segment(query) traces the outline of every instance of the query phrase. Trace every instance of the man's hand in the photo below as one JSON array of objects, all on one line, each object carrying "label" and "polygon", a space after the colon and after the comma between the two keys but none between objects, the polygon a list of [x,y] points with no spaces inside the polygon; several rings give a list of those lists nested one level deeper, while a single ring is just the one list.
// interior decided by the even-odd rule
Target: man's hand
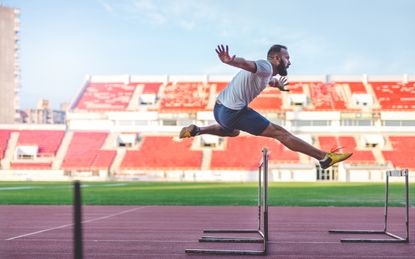
[{"label": "man's hand", "polygon": [[281,91],[285,91],[289,92],[290,90],[285,88],[286,85],[288,85],[287,78],[285,77],[280,77],[279,79],[273,78],[270,83],[271,86],[274,87],[278,88]]},{"label": "man's hand", "polygon": [[228,64],[235,60],[236,56],[237,55],[234,55],[231,57],[228,50],[229,50],[228,46],[227,44],[225,48],[223,45],[218,45],[216,49],[215,50],[218,55],[219,59],[224,63]]}]

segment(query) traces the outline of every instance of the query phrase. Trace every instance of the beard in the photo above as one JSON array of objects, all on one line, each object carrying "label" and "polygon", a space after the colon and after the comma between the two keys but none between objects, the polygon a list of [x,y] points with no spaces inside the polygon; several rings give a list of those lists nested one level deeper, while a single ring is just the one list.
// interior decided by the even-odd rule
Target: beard
[{"label": "beard", "polygon": [[279,75],[283,76],[287,76],[288,72],[286,67],[283,61],[281,59],[282,63],[281,61],[280,63],[277,67],[277,71]]}]

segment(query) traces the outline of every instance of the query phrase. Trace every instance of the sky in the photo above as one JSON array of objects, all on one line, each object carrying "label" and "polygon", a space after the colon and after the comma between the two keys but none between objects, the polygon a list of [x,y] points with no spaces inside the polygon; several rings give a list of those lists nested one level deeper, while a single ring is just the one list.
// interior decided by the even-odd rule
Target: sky
[{"label": "sky", "polygon": [[34,107],[40,99],[48,99],[54,108],[58,108],[60,103],[72,101],[80,89],[87,75],[116,75],[127,74],[158,75],[171,74],[190,75],[213,74],[235,74],[238,70],[220,62],[214,50],[218,44],[229,44],[230,53],[251,60],[264,59],[270,46],[274,44],[287,45],[291,60],[289,74],[405,74],[415,74],[415,1],[409,0],[386,1],[382,0],[254,0],[59,0],[0,0],[1,4],[21,10],[19,36],[21,75],[20,107],[24,109]]}]

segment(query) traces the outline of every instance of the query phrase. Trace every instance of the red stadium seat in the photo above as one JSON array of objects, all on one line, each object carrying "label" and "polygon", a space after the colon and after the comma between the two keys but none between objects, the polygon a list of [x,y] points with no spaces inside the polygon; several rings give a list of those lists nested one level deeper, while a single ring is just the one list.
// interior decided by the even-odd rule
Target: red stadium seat
[{"label": "red stadium seat", "polygon": [[38,146],[38,156],[55,156],[58,149],[61,143],[65,133],[63,130],[23,130],[19,132],[19,136],[17,146],[22,145],[22,146],[29,145],[33,145]]},{"label": "red stadium seat", "polygon": [[210,91],[209,86],[201,82],[176,82],[178,83],[168,84],[164,90],[164,94],[161,98],[160,109],[162,111],[198,111],[205,110],[207,106],[209,99],[209,95]]},{"label": "red stadium seat", "polygon": [[81,110],[98,111],[121,111],[127,108],[131,98],[136,86],[132,85],[127,85],[123,83],[118,82],[108,83],[96,83],[90,82],[87,86],[76,104],[75,109]]},{"label": "red stadium seat", "polygon": [[110,167],[113,160],[115,156],[115,151],[106,151],[100,150],[105,141],[108,133],[102,132],[75,132],[72,139],[65,157],[61,166],[62,169],[89,170],[96,168],[101,169],[107,169]]},{"label": "red stadium seat", "polygon": [[351,136],[320,136],[318,137],[320,145],[320,148],[325,151],[330,151],[334,146],[339,147],[344,147],[339,152],[351,152],[354,154],[348,159],[343,163],[350,164],[373,164],[377,163],[372,151],[364,150],[358,150],[357,144],[355,138]]},{"label": "red stadium seat", "polygon": [[7,149],[7,145],[10,137],[11,132],[13,132],[13,130],[2,130],[4,129],[0,130],[0,160],[4,158],[6,149]]},{"label": "red stadium seat", "polygon": [[263,147],[267,147],[270,155],[269,162],[272,163],[299,163],[299,157],[298,153],[288,150],[276,140],[261,137],[245,136],[240,136],[235,138],[227,138],[227,144],[224,151],[213,151],[212,156],[211,164],[210,168],[214,170],[253,170],[258,168],[259,155]]},{"label": "red stadium seat", "polygon": [[164,170],[197,170],[201,168],[202,155],[202,151],[194,151],[190,149],[192,144],[193,139],[186,139],[178,141],[174,141],[172,137],[161,137],[145,136],[143,140],[140,150],[135,151],[131,150],[127,151],[121,165],[121,169],[157,170],[155,169]]},{"label": "red stadium seat", "polygon": [[404,168],[415,169],[415,159],[414,161],[415,153],[415,136],[390,136],[389,139],[392,145],[393,150],[389,151],[382,151],[384,157],[386,161],[388,161],[392,163],[394,167]]},{"label": "red stadium seat", "polygon": [[397,82],[369,82],[373,89],[375,93],[376,97],[380,104],[382,110],[410,110],[415,109],[415,85],[410,83],[404,84]]}]

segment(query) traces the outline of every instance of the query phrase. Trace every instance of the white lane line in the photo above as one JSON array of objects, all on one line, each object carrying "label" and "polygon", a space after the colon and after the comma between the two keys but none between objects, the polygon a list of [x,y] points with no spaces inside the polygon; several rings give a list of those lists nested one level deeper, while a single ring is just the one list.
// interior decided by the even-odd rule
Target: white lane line
[{"label": "white lane line", "polygon": [[35,189],[39,189],[42,187],[28,186],[16,186],[14,187],[0,187],[0,191],[16,190],[24,190]]},{"label": "white lane line", "polygon": [[[8,241],[13,240],[20,238],[38,234],[41,233],[53,230],[60,229],[71,226],[75,225],[73,223],[71,224],[67,224],[51,228],[45,229],[38,231],[25,234],[17,236],[12,237],[4,240]],[[88,223],[105,219],[120,215],[124,214],[141,209],[149,207],[150,206],[145,206],[147,207],[142,207],[126,210],[116,213],[100,217],[88,220],[82,221],[82,223]]]}]

